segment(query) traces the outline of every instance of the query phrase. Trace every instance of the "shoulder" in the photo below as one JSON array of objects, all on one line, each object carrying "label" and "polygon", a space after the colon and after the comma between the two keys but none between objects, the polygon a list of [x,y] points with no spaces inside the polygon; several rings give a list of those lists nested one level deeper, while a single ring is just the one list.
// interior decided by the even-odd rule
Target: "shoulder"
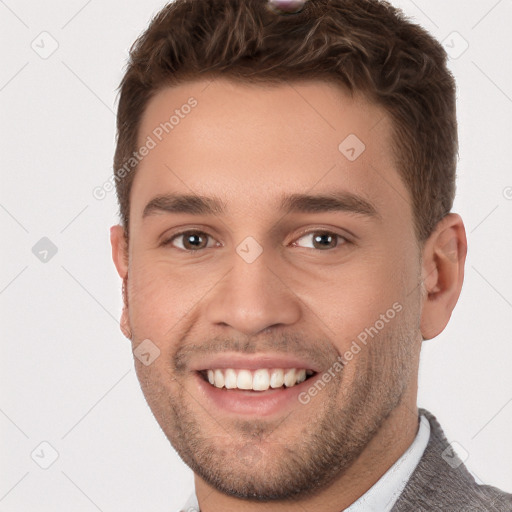
[{"label": "shoulder", "polygon": [[429,442],[418,465],[391,512],[404,512],[413,510],[418,512],[440,510],[448,512],[512,512],[512,494],[506,493],[495,487],[488,485],[478,485],[458,456],[452,449],[439,423],[433,414],[424,409],[419,409],[419,413],[424,415],[428,419],[431,429]]}]

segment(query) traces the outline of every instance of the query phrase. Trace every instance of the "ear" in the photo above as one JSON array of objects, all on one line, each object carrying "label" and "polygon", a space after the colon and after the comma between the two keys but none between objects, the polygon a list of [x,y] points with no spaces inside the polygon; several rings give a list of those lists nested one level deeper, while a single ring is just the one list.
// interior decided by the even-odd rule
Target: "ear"
[{"label": "ear", "polygon": [[120,321],[120,328],[124,335],[131,340],[132,334],[130,327],[128,305],[127,286],[129,262],[128,251],[128,242],[126,238],[124,229],[121,225],[111,226],[110,233],[110,238],[112,250],[112,258],[118,273],[123,281],[122,291],[123,299],[123,309]]},{"label": "ear", "polygon": [[422,252],[422,289],[423,293],[420,329],[424,340],[434,338],[443,331],[447,324],[460,295],[464,277],[464,268],[467,251],[467,243],[465,229],[462,219],[458,214],[450,213],[439,222],[434,231],[425,243]]}]

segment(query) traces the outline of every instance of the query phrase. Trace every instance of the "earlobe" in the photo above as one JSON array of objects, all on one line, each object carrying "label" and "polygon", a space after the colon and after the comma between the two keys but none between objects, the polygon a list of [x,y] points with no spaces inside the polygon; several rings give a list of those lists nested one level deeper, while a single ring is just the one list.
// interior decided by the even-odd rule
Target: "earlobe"
[{"label": "earlobe", "polygon": [[124,229],[121,225],[115,225],[110,228],[110,237],[112,252],[112,258],[115,266],[120,277],[124,280],[128,271],[128,252],[127,241],[125,236]]},{"label": "earlobe", "polygon": [[132,334],[130,327],[127,290],[128,272],[128,246],[123,226],[117,225],[110,228],[110,236],[112,251],[112,257],[116,268],[119,275],[123,281],[122,289],[123,307],[120,322],[120,328],[125,337],[131,340]]},{"label": "earlobe", "polygon": [[440,221],[435,230],[424,245],[422,264],[422,284],[423,296],[422,313],[420,326],[422,335],[424,340],[434,338],[444,330],[451,316],[453,310],[458,300],[462,287],[464,275],[464,267],[467,250],[467,244],[465,230],[462,218],[457,214],[449,214]]}]

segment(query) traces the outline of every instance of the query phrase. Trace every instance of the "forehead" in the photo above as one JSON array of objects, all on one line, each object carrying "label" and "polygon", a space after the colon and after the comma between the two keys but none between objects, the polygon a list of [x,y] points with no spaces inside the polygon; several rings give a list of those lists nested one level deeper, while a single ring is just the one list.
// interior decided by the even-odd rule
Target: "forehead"
[{"label": "forehead", "polygon": [[321,81],[288,82],[278,85],[238,83],[218,78],[212,81],[195,81],[164,89],[157,93],[148,104],[140,125],[138,144],[152,147],[139,163],[131,191],[132,217],[141,216],[147,203],[156,196],[175,192],[220,197],[224,201],[227,213],[246,215],[250,210],[260,213],[269,208],[277,207],[285,194],[324,193],[336,189],[356,193],[368,199],[379,211],[387,210],[396,215],[411,215],[408,192],[398,174],[392,147],[391,123],[384,110],[357,94],[351,96],[337,85]]}]

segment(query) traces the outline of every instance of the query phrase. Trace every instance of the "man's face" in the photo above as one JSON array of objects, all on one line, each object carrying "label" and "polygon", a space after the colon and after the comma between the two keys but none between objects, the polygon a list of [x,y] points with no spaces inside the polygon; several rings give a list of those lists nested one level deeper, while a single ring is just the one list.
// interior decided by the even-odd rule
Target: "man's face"
[{"label": "man's face", "polygon": [[[134,350],[145,339],[158,348],[161,354],[148,366],[135,359],[138,377],[147,400],[164,433],[186,463],[207,483],[228,495],[264,501],[306,496],[330,483],[353,463],[395,407],[414,403],[421,334],[420,255],[415,237],[409,193],[398,174],[391,148],[391,125],[383,110],[326,82],[304,82],[269,87],[237,84],[219,78],[212,82],[193,82],[159,92],[148,105],[139,132],[139,148],[151,137],[158,143],[140,163],[131,192],[129,256],[125,321],[130,325]],[[184,209],[185,201],[151,200],[171,194],[208,197],[219,201],[213,213],[199,207]],[[177,110],[181,113],[179,121],[159,142],[154,130]],[[279,370],[307,370],[307,380],[293,386],[293,372],[288,372],[288,386],[281,386]],[[344,208],[333,208],[332,204],[298,196],[330,196],[344,202]],[[251,382],[262,390],[226,389],[222,381],[250,387]],[[194,108],[179,110],[191,96],[198,102]],[[208,370],[216,370],[214,386],[207,381]]]}]

